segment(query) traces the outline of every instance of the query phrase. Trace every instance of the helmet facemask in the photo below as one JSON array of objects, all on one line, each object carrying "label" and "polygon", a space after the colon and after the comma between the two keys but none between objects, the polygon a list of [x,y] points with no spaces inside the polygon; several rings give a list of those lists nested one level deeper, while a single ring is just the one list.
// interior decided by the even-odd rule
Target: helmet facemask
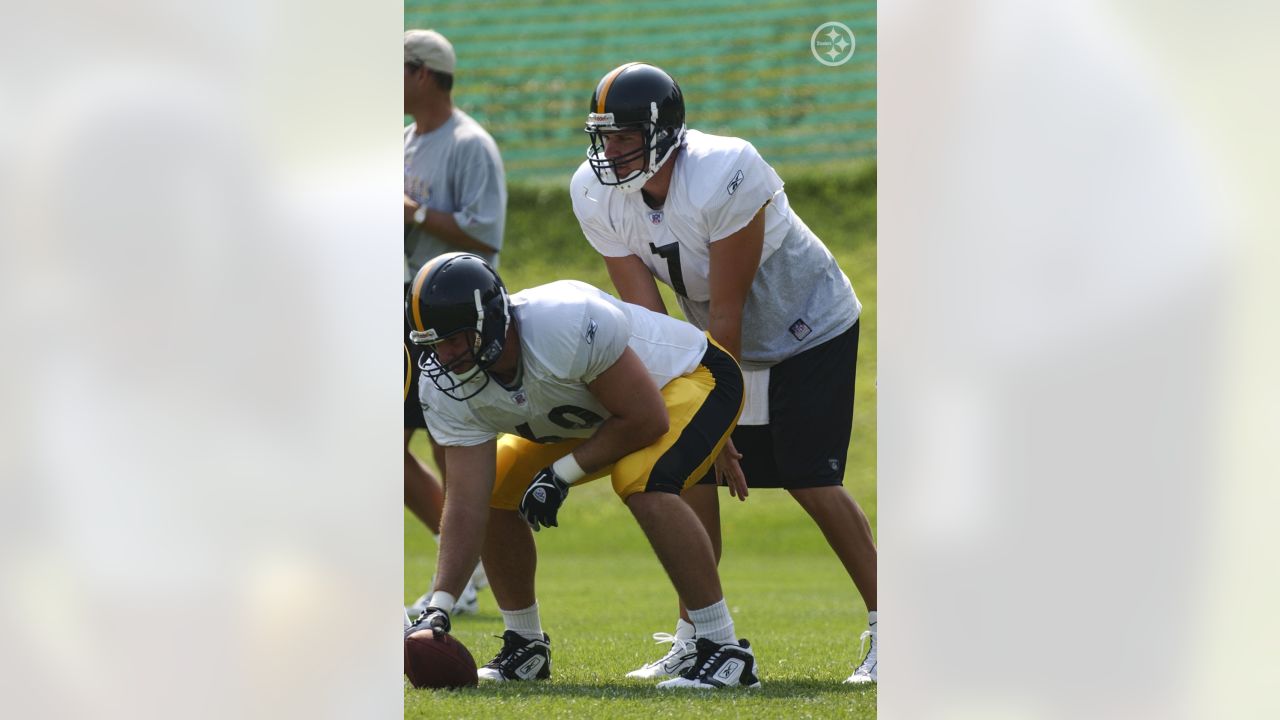
[{"label": "helmet facemask", "polygon": [[[659,110],[656,102],[651,102],[649,121],[617,124],[613,113],[590,113],[584,129],[591,137],[591,145],[587,152],[588,162],[601,185],[614,187],[623,192],[632,192],[639,189],[660,170],[683,141],[686,129],[683,123],[676,127],[662,127],[658,125]],[[639,131],[643,139],[642,146],[621,156],[608,158],[605,151],[605,135],[627,131]],[[618,168],[640,159],[644,159],[644,165],[619,178]]]},{"label": "helmet facemask", "polygon": [[[429,327],[424,331],[410,331],[410,341],[427,349],[419,358],[418,366],[440,391],[454,400],[467,400],[484,390],[490,379],[487,370],[495,364],[504,350],[507,331],[511,322],[511,316],[507,294],[504,290],[486,304],[482,299],[480,289],[474,291],[476,319],[473,327],[458,327],[443,335],[438,334],[435,328]],[[446,364],[441,363],[435,348],[445,340],[464,332],[467,337],[467,350]],[[467,369],[458,371],[462,366]]]}]

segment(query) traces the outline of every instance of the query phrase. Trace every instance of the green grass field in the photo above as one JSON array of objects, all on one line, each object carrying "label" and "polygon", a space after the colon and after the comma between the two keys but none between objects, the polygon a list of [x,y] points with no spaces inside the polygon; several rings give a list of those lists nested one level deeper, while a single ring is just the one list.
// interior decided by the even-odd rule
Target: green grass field
[{"label": "green grass field", "polygon": [[[724,530],[723,586],[740,636],[750,639],[756,651],[763,688],[704,694],[660,692],[648,681],[625,680],[624,674],[666,650],[649,639],[654,631],[673,631],[676,596],[641,531],[605,480],[575,489],[560,514],[560,527],[539,533],[538,593],[544,628],[552,637],[553,677],[548,683],[492,685],[449,693],[405,689],[405,718],[480,717],[672,717],[703,713],[745,718],[828,717],[875,718],[877,689],[842,685],[858,660],[858,635],[866,626],[866,613],[854,587],[816,527],[783,490],[758,490],[743,504],[722,492],[721,508]],[[793,207],[835,254],[863,302],[855,423],[845,484],[876,526],[875,334],[875,166],[869,163],[841,174],[790,178],[786,188]],[[580,236],[564,187],[511,187],[507,234],[500,269],[511,291],[564,277],[586,281],[613,292],[602,262]],[[491,592],[481,592],[481,614],[456,618],[453,632],[483,664],[498,650],[503,625]],[[425,590],[434,565],[435,544],[421,523],[405,512],[405,600],[410,602]],[[422,458],[430,455],[424,443],[416,448]],[[668,308],[677,309],[668,293]]]}]

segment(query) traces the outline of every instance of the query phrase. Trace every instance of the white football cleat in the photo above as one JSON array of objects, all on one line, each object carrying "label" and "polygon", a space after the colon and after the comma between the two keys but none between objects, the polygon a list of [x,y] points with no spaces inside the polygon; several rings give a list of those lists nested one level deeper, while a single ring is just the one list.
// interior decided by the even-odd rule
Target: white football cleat
[{"label": "white football cleat", "polygon": [[457,599],[451,614],[455,616],[467,614],[475,614],[479,612],[478,593],[474,584],[469,581],[465,587],[462,593]]},{"label": "white football cleat", "polygon": [[738,643],[722,644],[700,637],[696,642],[697,655],[694,664],[680,676],[659,683],[657,687],[662,689],[679,688],[690,688],[710,690],[732,687],[758,688],[761,684],[755,672],[755,657],[748,641],[742,638]]},{"label": "white football cleat", "polygon": [[653,633],[653,639],[659,643],[671,643],[671,648],[667,654],[661,658],[645,665],[640,668],[627,673],[625,677],[643,679],[666,678],[678,676],[693,666],[697,656],[696,643],[691,639],[683,639],[669,633]]},{"label": "white football cleat", "polygon": [[862,662],[844,682],[850,684],[872,684],[877,683],[877,664],[876,631],[870,629],[863,632],[860,637],[860,655],[868,639],[870,639],[870,648]]},{"label": "white football cleat", "polygon": [[482,562],[478,563],[470,579],[470,583],[477,591],[482,590],[489,586],[489,582],[486,571]]},{"label": "white football cleat", "polygon": [[528,639],[511,630],[506,630],[503,635],[503,647],[495,657],[477,670],[478,680],[499,682],[549,679],[551,670],[550,637],[544,633],[541,640]]}]

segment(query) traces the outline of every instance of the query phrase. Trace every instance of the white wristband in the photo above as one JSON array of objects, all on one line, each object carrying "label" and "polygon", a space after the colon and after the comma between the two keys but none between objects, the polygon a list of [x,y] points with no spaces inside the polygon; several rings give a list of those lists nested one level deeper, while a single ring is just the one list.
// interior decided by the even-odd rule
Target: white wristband
[{"label": "white wristband", "polygon": [[556,475],[570,485],[582,479],[586,474],[574,457],[572,453],[570,453],[554,462],[551,466]]},{"label": "white wristband", "polygon": [[451,594],[444,591],[437,590],[433,592],[427,604],[431,607],[439,608],[447,613],[451,613],[457,599]]}]

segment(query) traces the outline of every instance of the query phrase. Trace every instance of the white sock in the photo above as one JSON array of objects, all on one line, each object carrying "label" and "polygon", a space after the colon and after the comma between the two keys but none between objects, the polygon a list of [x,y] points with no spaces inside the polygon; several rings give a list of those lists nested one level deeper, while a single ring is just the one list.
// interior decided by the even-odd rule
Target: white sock
[{"label": "white sock", "polygon": [[695,630],[694,625],[686,621],[682,618],[678,618],[676,626],[675,637],[678,639],[687,641],[693,639],[695,635]]},{"label": "white sock", "polygon": [[868,625],[870,630],[874,633],[876,633],[877,615],[877,611],[868,611]]},{"label": "white sock", "polygon": [[532,640],[542,640],[543,634],[537,601],[533,605],[525,609],[513,611],[500,610],[504,620],[505,628],[516,632],[524,638]]},{"label": "white sock", "polygon": [[430,596],[427,602],[427,607],[436,607],[448,613],[452,612],[457,600],[454,596],[449,593],[442,591],[433,591]]},{"label": "white sock", "polygon": [[722,645],[737,642],[734,625],[724,598],[716,603],[701,609],[690,609],[688,613],[695,628],[695,637],[708,639]]}]

